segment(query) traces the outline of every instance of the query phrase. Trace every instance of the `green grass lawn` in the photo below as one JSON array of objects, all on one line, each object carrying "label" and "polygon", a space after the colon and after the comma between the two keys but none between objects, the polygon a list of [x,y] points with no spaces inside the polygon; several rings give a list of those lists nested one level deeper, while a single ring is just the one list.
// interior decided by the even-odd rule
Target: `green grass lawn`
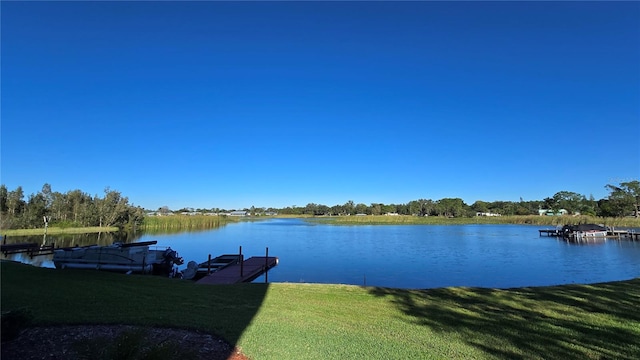
[{"label": "green grass lawn", "polygon": [[45,269],[9,262],[1,262],[1,305],[3,311],[27,307],[34,314],[34,324],[121,323],[139,325],[158,325],[203,330],[223,336],[253,359],[557,359],[640,359],[640,279],[602,284],[510,289],[445,288],[420,291],[356,286],[282,283],[221,286],[201,285],[186,281],[148,276],[123,275],[101,272]]}]

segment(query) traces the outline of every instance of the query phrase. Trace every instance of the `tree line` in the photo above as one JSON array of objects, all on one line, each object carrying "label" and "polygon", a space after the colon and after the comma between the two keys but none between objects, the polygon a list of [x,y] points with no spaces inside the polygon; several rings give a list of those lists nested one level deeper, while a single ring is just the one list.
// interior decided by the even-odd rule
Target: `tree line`
[{"label": "tree line", "polygon": [[[479,200],[468,206],[461,198],[444,198],[439,200],[423,199],[414,200],[404,204],[362,203],[357,204],[350,200],[344,204],[331,206],[310,203],[303,207],[291,206],[283,208],[261,208],[253,207],[242,209],[253,215],[273,213],[292,215],[334,216],[363,214],[372,215],[392,214],[422,216],[471,217],[478,213],[508,215],[538,215],[541,208],[557,214],[562,208],[569,214],[576,214],[606,217],[640,216],[640,182],[636,180],[614,185],[609,184],[604,187],[610,192],[607,197],[599,200],[569,191],[561,191],[543,200],[523,201],[501,201],[487,202]],[[100,226],[133,227],[142,223],[145,216],[145,209],[132,205],[120,192],[105,188],[103,196],[92,196],[79,190],[74,190],[63,193],[52,191],[50,184],[45,184],[39,193],[28,195],[26,200],[22,187],[18,186],[15,190],[9,191],[5,185],[0,185],[0,229],[43,228],[45,221],[58,226],[77,227]],[[174,212],[164,206],[158,209],[158,214],[193,212],[194,209],[181,209]],[[204,213],[208,212],[223,213],[230,211],[217,208],[195,210]]]},{"label": "tree line", "polygon": [[[631,181],[613,185],[609,184],[605,186],[609,191],[608,197],[597,200],[592,196],[587,197],[578,193],[567,191],[561,191],[542,200],[524,201],[500,201],[488,202],[479,200],[468,206],[461,198],[444,198],[439,200],[425,199],[414,200],[403,204],[390,204],[376,203],[366,204],[349,201],[342,205],[329,206],[320,204],[310,203],[303,207],[292,206],[275,210],[282,214],[299,215],[332,215],[332,216],[361,214],[370,215],[396,214],[401,215],[428,216],[463,217],[472,217],[479,213],[507,215],[538,215],[540,209],[544,209],[555,215],[564,209],[568,214],[575,214],[608,217],[640,216],[640,181]],[[253,212],[254,208],[245,210]],[[258,213],[265,209],[257,209]]]},{"label": "tree line", "polygon": [[94,226],[123,228],[140,224],[143,220],[145,215],[144,209],[132,205],[120,192],[105,188],[103,196],[92,196],[80,190],[74,190],[63,193],[52,190],[50,184],[45,184],[38,193],[28,195],[26,199],[21,185],[10,192],[3,183],[0,187],[0,229],[18,229],[41,228],[48,224],[54,224],[60,227],[90,227]]}]

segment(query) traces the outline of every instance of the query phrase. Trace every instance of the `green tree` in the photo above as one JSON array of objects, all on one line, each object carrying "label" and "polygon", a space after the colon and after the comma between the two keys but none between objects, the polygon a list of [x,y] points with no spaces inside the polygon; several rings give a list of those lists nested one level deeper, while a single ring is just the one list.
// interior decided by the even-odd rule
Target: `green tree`
[{"label": "green tree", "polygon": [[66,209],[63,221],[68,219],[76,224],[83,226],[87,226],[92,223],[93,215],[93,198],[88,194],[77,189],[70,191],[65,195],[58,193],[54,193],[54,198],[54,203],[59,201],[55,199],[59,199],[65,202],[59,206],[63,209]]},{"label": "green tree", "polygon": [[558,213],[558,212],[561,208],[559,204],[555,198],[551,197],[551,198],[548,197],[543,200],[544,208],[550,210],[555,214]]},{"label": "green tree", "polygon": [[345,214],[344,207],[345,206],[339,205],[335,205],[331,207],[330,210],[331,215],[343,215]]},{"label": "green tree", "polygon": [[393,204],[388,205],[382,204],[380,204],[381,208],[381,213],[385,214],[390,213],[399,213],[398,210],[397,205]]},{"label": "green tree", "polygon": [[314,203],[308,203],[305,207],[303,213],[309,215],[315,215],[317,212],[318,214],[318,205]]},{"label": "green tree", "polygon": [[110,190],[108,186],[105,190],[105,197],[101,199],[96,197],[95,202],[96,203],[99,217],[99,226],[104,227],[114,226],[123,227],[126,223],[128,219],[128,210],[129,206],[127,197],[122,197],[120,192]]},{"label": "green tree", "polygon": [[596,213],[597,203],[591,193],[589,197],[589,198],[583,202],[583,203],[580,209],[580,213],[584,215],[596,216],[597,212]]},{"label": "green tree", "polygon": [[0,186],[0,213],[4,213],[7,212],[7,204],[8,192],[7,187],[3,184],[1,185]]},{"label": "green tree", "polygon": [[489,207],[489,203],[479,200],[470,206],[475,212],[486,213],[490,212]]},{"label": "green tree", "polygon": [[580,212],[581,209],[586,206],[586,200],[585,196],[574,192],[566,191],[561,191],[554,194],[553,199],[554,203],[558,209],[564,209],[573,214]]},{"label": "green tree", "polygon": [[45,196],[41,193],[39,193],[34,195],[33,194],[29,196],[24,217],[24,226],[30,228],[36,228],[44,225],[44,217],[48,215],[47,201]]},{"label": "green tree", "polygon": [[354,209],[357,214],[367,214],[369,213],[369,209],[366,204],[362,203],[358,203],[355,207],[355,209]]},{"label": "green tree", "polygon": [[610,192],[608,199],[611,211],[618,216],[625,216],[628,214],[633,214],[637,219],[640,215],[640,181],[635,180],[628,182],[622,182],[617,186],[609,184],[605,186]]},{"label": "green tree", "polygon": [[50,193],[50,200],[51,198],[50,207],[50,213],[53,219],[59,221],[67,221],[67,218],[70,212],[69,206],[69,202],[66,195],[58,192]]},{"label": "green tree", "polygon": [[317,207],[315,215],[325,215],[330,214],[330,209],[327,205],[321,204],[320,203]]},{"label": "green tree", "polygon": [[7,205],[8,213],[13,216],[20,213],[20,212],[24,206],[24,193],[22,188],[23,187],[19,186],[13,191],[8,192],[7,199]]},{"label": "green tree", "polygon": [[400,204],[396,206],[398,214],[405,215],[410,215],[411,213],[408,204]]},{"label": "green tree", "polygon": [[429,199],[418,199],[420,200],[409,201],[409,210],[411,214],[419,216],[424,216],[432,214],[436,208],[436,203]]},{"label": "green tree", "polygon": [[467,214],[467,206],[462,199],[458,198],[444,198],[437,201],[436,206],[436,211],[439,216],[455,217],[459,217]]},{"label": "green tree", "polygon": [[355,204],[353,200],[350,200],[346,202],[343,207],[344,208],[344,212],[348,215],[352,215],[356,213]]},{"label": "green tree", "polygon": [[143,208],[139,207],[129,207],[128,212],[128,219],[127,223],[134,231],[143,221],[145,216],[145,212]]}]

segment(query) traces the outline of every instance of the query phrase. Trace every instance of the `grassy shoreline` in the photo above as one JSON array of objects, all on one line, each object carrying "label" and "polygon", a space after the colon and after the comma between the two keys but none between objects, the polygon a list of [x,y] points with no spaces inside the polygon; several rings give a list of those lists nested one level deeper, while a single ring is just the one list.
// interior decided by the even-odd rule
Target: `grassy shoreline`
[{"label": "grassy shoreline", "polygon": [[640,358],[640,345],[635,341],[640,335],[640,315],[636,310],[640,300],[640,279],[598,284],[506,289],[464,288],[448,288],[416,290],[338,285],[279,283],[220,286],[201,285],[185,281],[147,276],[131,276],[91,271],[62,271],[2,261],[1,297],[2,311],[27,307],[33,313],[35,325],[90,324],[123,324],[176,327],[206,331],[220,335],[239,347],[252,359],[325,359],[329,358],[406,359],[497,359],[525,358],[529,359],[562,358],[566,359],[605,358],[629,359]]},{"label": "grassy shoreline", "polygon": [[171,216],[149,216],[145,218],[139,229],[147,233],[154,234],[169,233],[182,231],[207,230],[217,228],[225,225],[229,223],[238,221],[238,217],[224,216],[192,215],[175,215]]},{"label": "grassy shoreline", "polygon": [[[147,217],[144,221],[137,229],[146,233],[153,234],[159,234],[183,231],[188,231],[207,230],[217,228],[226,224],[239,221],[239,218],[223,216],[213,216],[197,215],[193,216],[183,215],[177,215],[173,216],[161,216]],[[72,234],[116,232],[121,230],[117,227],[58,227],[54,225],[47,228],[46,232],[49,235]],[[41,235],[45,234],[45,227],[33,229],[4,229],[0,230],[0,234],[10,236],[22,236]]]},{"label": "grassy shoreline", "polygon": [[[117,232],[120,229],[116,227],[67,227],[63,228],[57,227],[48,227],[46,231],[46,235],[74,234],[95,233]],[[24,236],[45,235],[45,228],[37,228],[35,229],[18,229],[0,230],[0,234],[8,236]]]},{"label": "grassy shoreline", "polygon": [[640,219],[630,218],[606,218],[590,216],[539,216],[535,215],[515,216],[484,217],[456,218],[438,217],[434,216],[424,217],[404,215],[391,216],[381,215],[369,215],[365,216],[351,216],[317,217],[306,220],[339,225],[385,225],[389,224],[394,225],[454,225],[477,224],[504,224],[554,226],[572,224],[589,223],[604,224],[605,226],[624,227],[640,227]]},{"label": "grassy shoreline", "polygon": [[[306,221],[319,222],[336,225],[455,225],[478,224],[504,224],[554,226],[570,224],[589,223],[603,224],[607,226],[640,228],[640,219],[630,218],[605,218],[589,216],[538,216],[534,215],[522,216],[481,217],[463,218],[429,217],[407,216],[408,215],[388,216],[382,215],[317,217],[280,215],[275,218],[302,218]],[[245,217],[191,216],[168,216],[166,217],[151,217],[146,219],[140,230],[153,234],[214,229],[229,223],[244,221],[259,221],[266,220],[273,217]],[[47,229],[47,235],[111,232],[119,231],[118,227],[97,227],[61,228],[53,226]],[[35,229],[22,229],[0,230],[0,235],[15,236],[43,235],[45,231],[43,227]]]}]

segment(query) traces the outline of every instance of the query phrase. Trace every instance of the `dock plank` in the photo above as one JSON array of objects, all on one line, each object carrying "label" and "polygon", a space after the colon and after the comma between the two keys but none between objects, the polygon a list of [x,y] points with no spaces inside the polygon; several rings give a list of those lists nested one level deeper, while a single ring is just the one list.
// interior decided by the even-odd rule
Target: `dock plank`
[{"label": "dock plank", "polygon": [[278,261],[278,257],[272,257],[256,256],[245,260],[242,264],[234,264],[205,276],[196,282],[199,284],[232,284],[251,281],[257,277],[263,274],[269,269],[277,265]]},{"label": "dock plank", "polygon": [[54,249],[54,245],[40,245],[37,243],[17,243],[15,244],[4,244],[0,245],[0,252],[6,256],[12,254],[25,253],[29,255],[30,257],[42,255],[52,254]]}]

